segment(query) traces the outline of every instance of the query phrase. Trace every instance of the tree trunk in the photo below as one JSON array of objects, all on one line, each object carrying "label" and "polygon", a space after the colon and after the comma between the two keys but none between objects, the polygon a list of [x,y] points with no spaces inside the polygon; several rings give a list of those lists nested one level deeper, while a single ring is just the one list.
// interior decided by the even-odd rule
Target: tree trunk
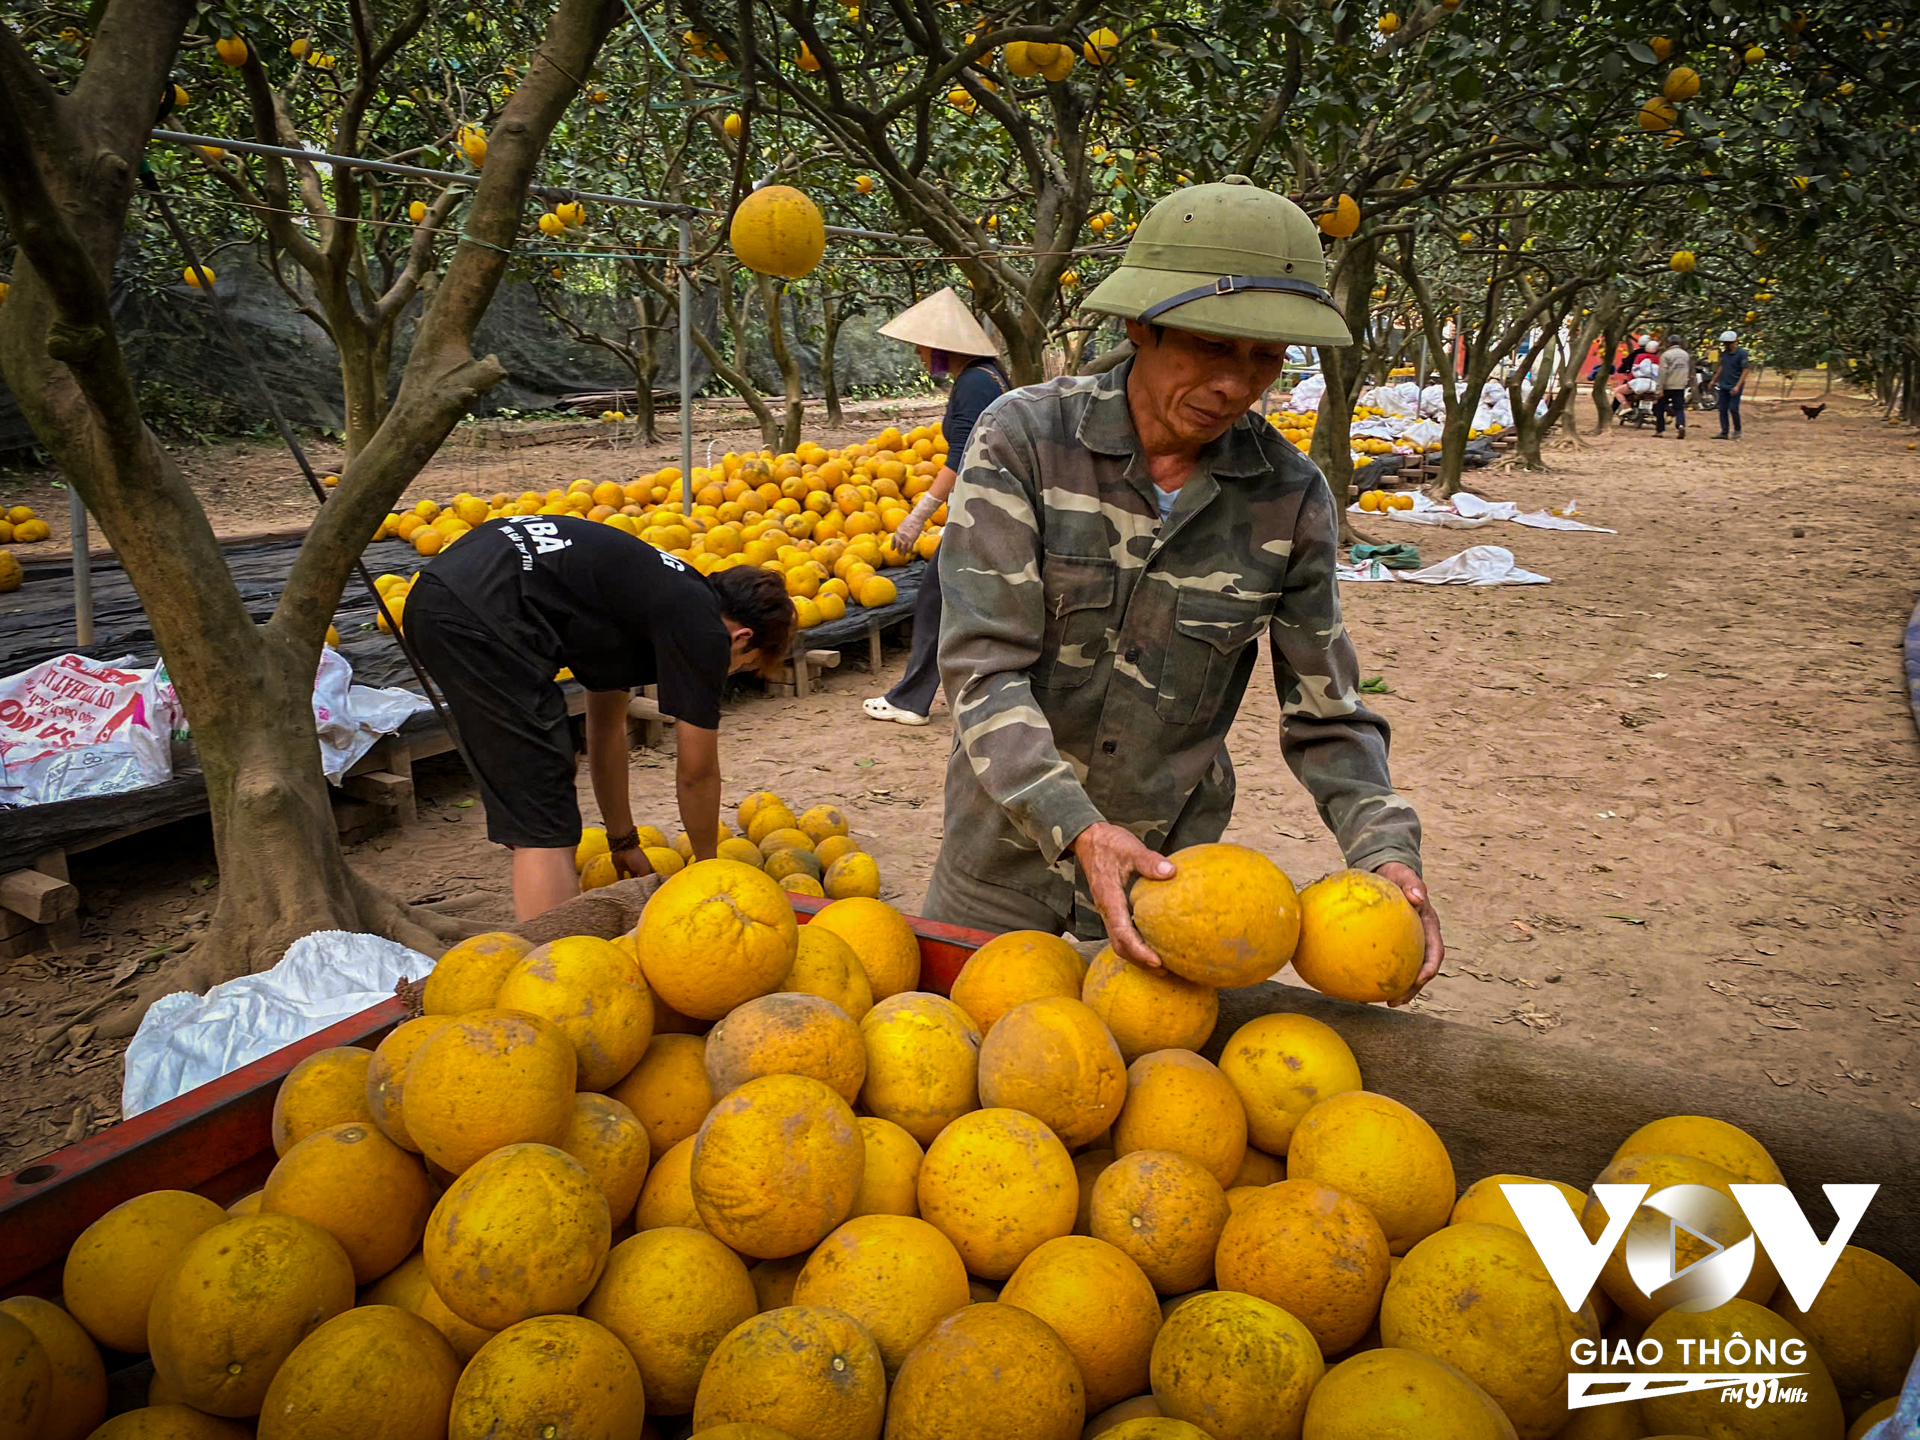
[{"label": "tree trunk", "polygon": [[647,444],[656,443],[658,439],[656,411],[653,396],[653,386],[660,368],[660,319],[654,315],[654,304],[647,295],[636,294],[631,297],[637,321],[638,338],[636,376],[635,417],[642,437]]},{"label": "tree trunk", "polygon": [[[715,369],[736,391],[754,415],[762,434],[763,448],[781,452],[781,426],[752,379],[743,307],[736,303],[733,285],[733,268],[731,260],[723,251],[715,255],[721,315],[732,340],[732,359],[724,371],[716,360]],[[715,352],[708,349],[710,361],[715,358]]]},{"label": "tree trunk", "polygon": [[843,321],[844,311],[836,296],[829,291],[822,294],[823,340],[820,357],[820,370],[822,379],[826,421],[829,427],[837,429],[845,424],[842,408],[837,373],[836,355],[837,341]]},{"label": "tree trunk", "polygon": [[804,400],[800,366],[788,347],[780,293],[767,275],[758,275],[757,282],[768,329],[769,347],[783,381],[785,411],[778,449],[782,453],[792,453],[801,442],[801,433],[804,420]]},{"label": "tree trunk", "polygon": [[256,624],[236,588],[204,510],[170,458],[142,422],[106,300],[153,111],[148,100],[165,83],[192,5],[189,0],[108,0],[80,80],[64,95],[49,87],[5,24],[0,31],[0,206],[17,249],[8,304],[0,309],[0,370],[42,443],[93,513],[138,593],[194,734],[204,771],[222,886],[212,928],[188,958],[156,975],[102,1031],[125,1035],[158,995],[260,969],[276,961],[289,941],[316,928],[381,931],[431,952],[467,927],[408,910],[350,871],[339,849],[315,736],[310,697],[324,633],[352,565],[377,522],[439,447],[475,397],[504,376],[497,363],[472,358],[469,339],[505,271],[531,170],[613,23],[620,0],[561,0],[526,77],[496,124],[489,167],[472,200],[465,227],[477,243],[458,252],[422,320],[400,391],[384,424],[365,440],[313,521],[270,620]]},{"label": "tree trunk", "polygon": [[1332,493],[1339,522],[1339,543],[1349,544],[1355,538],[1347,514],[1353,474],[1350,436],[1353,406],[1364,377],[1368,319],[1379,244],[1368,234],[1335,243],[1332,260],[1333,276],[1330,292],[1345,318],[1354,343],[1347,347],[1317,347],[1325,384],[1308,453],[1325,478]]},{"label": "tree trunk", "polygon": [[378,362],[376,349],[391,346],[391,334],[377,338],[370,336],[360,317],[349,309],[347,314],[329,316],[336,343],[343,394],[343,441],[346,462],[360,454],[385,419],[387,382],[383,367]]}]

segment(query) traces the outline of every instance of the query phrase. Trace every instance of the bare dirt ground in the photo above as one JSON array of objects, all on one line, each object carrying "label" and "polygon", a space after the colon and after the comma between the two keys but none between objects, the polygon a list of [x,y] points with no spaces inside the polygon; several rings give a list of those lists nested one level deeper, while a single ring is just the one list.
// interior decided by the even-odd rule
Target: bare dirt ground
[{"label": "bare dirt ground", "polygon": [[[1920,463],[1909,431],[1882,426],[1862,401],[1838,398],[1811,424],[1770,385],[1750,398],[1746,440],[1715,444],[1698,416],[1689,443],[1617,430],[1577,449],[1550,449],[1551,473],[1475,472],[1473,489],[1532,509],[1577,500],[1584,516],[1618,535],[1537,531],[1500,523],[1470,534],[1368,520],[1374,539],[1412,540],[1429,563],[1478,542],[1504,545],[1551,586],[1480,589],[1348,584],[1341,597],[1366,670],[1391,688],[1371,701],[1394,722],[1393,773],[1422,815],[1426,875],[1447,923],[1449,963],[1416,1007],[1461,1023],[1525,1028],[1542,1045],[1572,1045],[1891,1111],[1920,1106],[1920,927],[1909,883],[1920,848],[1920,735],[1906,703],[1898,651],[1920,574]],[[11,963],[0,980],[0,1169],[17,1165],[118,1116],[119,1046],[67,1043],[55,1011],[90,997],[158,949],[189,944],[216,897],[206,828],[189,822],[75,858],[89,937],[82,952]],[[881,863],[887,897],[911,911],[922,897],[940,837],[942,774],[951,739],[944,704],[924,730],[868,723],[858,704],[898,674],[905,652],[893,647],[876,682],[858,649],[805,701],[742,694],[729,708],[722,737],[728,803],[767,787],[798,804],[839,803]],[[506,923],[506,855],[488,846],[463,773],[425,768],[418,825],[357,847],[353,858],[417,901],[454,897],[469,917]],[[1241,780],[1233,838],[1270,853],[1301,885],[1341,863],[1311,804],[1280,761],[1272,680],[1264,658],[1229,745]],[[583,447],[493,455],[474,470],[563,479],[663,464],[673,443],[645,461]],[[670,752],[638,752],[632,762],[636,815],[675,830]],[[495,488],[460,476],[461,457],[442,456],[417,493]],[[196,474],[252,464],[209,454]],[[877,410],[852,425],[861,434],[893,418]]]}]

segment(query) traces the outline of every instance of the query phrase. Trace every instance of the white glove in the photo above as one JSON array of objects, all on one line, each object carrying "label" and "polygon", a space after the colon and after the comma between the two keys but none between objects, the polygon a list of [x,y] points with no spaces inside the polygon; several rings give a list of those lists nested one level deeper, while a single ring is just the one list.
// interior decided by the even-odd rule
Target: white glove
[{"label": "white glove", "polygon": [[900,553],[908,552],[920,537],[930,516],[937,510],[940,502],[928,491],[918,499],[909,513],[901,522],[893,534],[893,548]]}]

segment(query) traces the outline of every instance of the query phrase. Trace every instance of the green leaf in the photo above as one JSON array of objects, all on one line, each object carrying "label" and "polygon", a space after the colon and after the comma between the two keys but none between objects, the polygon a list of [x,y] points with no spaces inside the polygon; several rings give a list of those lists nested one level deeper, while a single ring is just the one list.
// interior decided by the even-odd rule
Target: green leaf
[{"label": "green leaf", "polygon": [[1629,55],[1636,60],[1643,64],[1653,64],[1658,63],[1657,56],[1650,46],[1644,42],[1635,40],[1629,43],[1626,48]]}]

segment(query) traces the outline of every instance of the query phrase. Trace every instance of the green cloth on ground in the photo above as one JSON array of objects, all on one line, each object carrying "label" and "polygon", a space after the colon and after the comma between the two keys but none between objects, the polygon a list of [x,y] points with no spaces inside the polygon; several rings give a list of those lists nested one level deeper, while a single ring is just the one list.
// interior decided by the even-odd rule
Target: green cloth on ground
[{"label": "green cloth on ground", "polygon": [[1420,568],[1422,562],[1416,547],[1408,543],[1377,544],[1355,543],[1350,548],[1350,559],[1353,564],[1363,564],[1371,560],[1376,560],[1391,569],[1411,570]]}]

